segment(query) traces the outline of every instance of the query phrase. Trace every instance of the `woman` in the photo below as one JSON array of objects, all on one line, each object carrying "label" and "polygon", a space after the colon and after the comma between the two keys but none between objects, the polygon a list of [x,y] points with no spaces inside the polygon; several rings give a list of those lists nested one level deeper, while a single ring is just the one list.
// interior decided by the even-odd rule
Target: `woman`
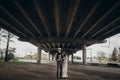
[{"label": "woman", "polygon": [[64,51],[62,55],[63,56],[62,69],[62,78],[68,78],[68,72],[67,74],[68,66],[68,60],[67,55]]}]

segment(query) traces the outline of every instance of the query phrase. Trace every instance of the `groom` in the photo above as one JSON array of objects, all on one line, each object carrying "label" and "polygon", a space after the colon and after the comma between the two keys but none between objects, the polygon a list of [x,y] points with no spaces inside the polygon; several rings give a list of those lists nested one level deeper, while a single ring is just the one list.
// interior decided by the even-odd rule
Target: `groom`
[{"label": "groom", "polygon": [[62,53],[63,53],[61,48],[58,48],[58,50],[56,54],[57,67],[57,79],[63,78],[62,77],[62,68],[63,58]]}]

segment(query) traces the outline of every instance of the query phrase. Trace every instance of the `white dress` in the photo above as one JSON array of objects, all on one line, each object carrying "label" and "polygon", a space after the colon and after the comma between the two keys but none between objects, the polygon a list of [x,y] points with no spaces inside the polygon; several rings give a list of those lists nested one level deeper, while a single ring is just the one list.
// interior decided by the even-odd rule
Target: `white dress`
[{"label": "white dress", "polygon": [[66,56],[62,64],[62,78],[67,78],[68,76],[68,72],[67,74],[68,68],[68,60],[67,56]]}]

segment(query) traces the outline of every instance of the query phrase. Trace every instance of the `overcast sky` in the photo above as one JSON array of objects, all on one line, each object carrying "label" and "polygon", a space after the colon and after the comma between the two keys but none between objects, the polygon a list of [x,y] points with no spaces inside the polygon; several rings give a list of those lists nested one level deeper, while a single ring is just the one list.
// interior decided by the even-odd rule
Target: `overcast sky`
[{"label": "overcast sky", "polygon": [[[98,51],[102,51],[106,53],[106,56],[110,56],[108,55],[111,54],[113,50],[114,47],[119,48],[120,46],[120,33],[118,34],[113,36],[109,38],[107,38],[107,42],[105,43],[98,44],[94,44],[88,47],[87,48],[87,56],[90,56],[90,51],[94,57],[95,56],[96,56]],[[16,42],[15,43],[11,42],[10,45],[11,47],[15,47],[16,49],[15,55],[18,56],[24,56],[28,54],[38,53],[37,52],[37,47],[31,44],[32,43],[18,41],[18,40],[14,38],[12,39]],[[0,48],[5,48],[6,46],[7,45],[3,42],[0,42]],[[76,54],[73,55],[81,56],[82,55],[82,51],[77,51]],[[46,53],[43,51],[42,51],[42,52]],[[4,41],[6,41],[5,39]]]},{"label": "overcast sky", "polygon": [[[88,47],[87,48],[87,56],[90,56],[90,51],[92,54],[92,56],[97,56],[97,52],[101,51],[106,53],[106,57],[107,55],[109,57],[111,53],[112,55],[112,52],[115,46],[117,49],[120,47],[120,33],[118,34],[117,34],[109,38],[107,38],[107,42],[105,43],[98,44],[94,44]],[[75,55],[81,56],[82,55],[82,51],[78,51]]]},{"label": "overcast sky", "polygon": [[[120,46],[120,34],[118,34],[109,38],[107,38],[107,43],[96,44],[90,45],[92,46],[87,47],[87,56],[90,56],[90,52],[91,52],[93,56],[97,56],[97,52],[100,51],[102,51],[106,53],[106,56],[110,56],[108,55],[111,54],[114,48],[114,47],[119,48]],[[16,50],[16,54],[19,56],[23,56],[27,54],[36,53],[37,53],[37,47],[27,42],[21,42],[17,40],[16,41],[16,45],[15,45],[17,49]],[[76,55],[81,56],[81,53],[83,52],[80,51],[76,52],[75,56]]]}]

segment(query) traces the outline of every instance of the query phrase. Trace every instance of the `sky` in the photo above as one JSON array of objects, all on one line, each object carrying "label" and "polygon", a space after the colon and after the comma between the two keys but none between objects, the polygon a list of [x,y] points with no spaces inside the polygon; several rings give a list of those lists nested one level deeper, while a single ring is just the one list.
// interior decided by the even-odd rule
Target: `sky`
[{"label": "sky", "polygon": [[[117,34],[113,36],[106,39],[108,41],[106,43],[96,44],[90,45],[92,46],[87,47],[87,56],[90,57],[91,55],[90,54],[92,53],[92,56],[97,56],[98,55],[97,52],[101,51],[107,54],[106,55],[108,58],[112,53],[115,46],[118,50],[120,47],[120,33],[118,34]],[[82,51],[77,51],[76,54],[73,55],[82,56]]]},{"label": "sky", "polygon": [[[120,47],[120,33],[118,34],[113,36],[109,38],[107,38],[107,42],[105,43],[98,44],[94,44],[88,47],[87,48],[87,57],[91,56],[90,54],[92,53],[92,57],[93,56],[97,56],[97,52],[101,51],[106,53],[106,56],[110,57],[109,56],[112,52],[115,46],[117,49]],[[24,57],[25,55],[37,53],[37,47],[32,44],[28,42],[22,42],[16,39],[17,38],[12,38],[12,40],[16,41],[14,43],[12,42],[10,43],[10,47],[15,47],[16,48],[15,55],[20,57]],[[0,42],[0,48],[5,48],[6,46],[6,40],[4,39],[3,41],[5,42]],[[78,56],[80,56],[81,58],[82,54],[82,51],[78,51],[73,55]],[[46,53],[43,51],[42,49],[42,53]]]}]

